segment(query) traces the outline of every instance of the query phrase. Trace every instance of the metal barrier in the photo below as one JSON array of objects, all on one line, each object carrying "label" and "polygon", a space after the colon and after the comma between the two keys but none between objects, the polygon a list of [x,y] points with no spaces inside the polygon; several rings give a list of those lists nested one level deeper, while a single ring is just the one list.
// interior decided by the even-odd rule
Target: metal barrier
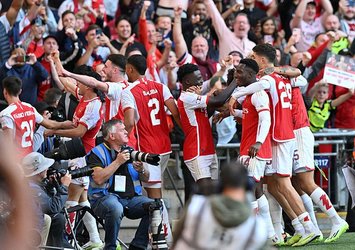
[{"label": "metal barrier", "polygon": [[[339,167],[343,166],[345,162],[343,158],[344,154],[345,146],[347,137],[355,137],[355,130],[328,129],[325,129],[319,132],[314,133],[315,141],[315,147],[318,147],[320,145],[334,145],[335,150],[334,148],[333,152],[327,153],[315,153],[314,156],[326,156],[334,159],[335,165],[336,168],[342,170]],[[239,153],[240,143],[232,143],[228,144],[217,144],[216,150],[219,154],[218,155],[219,164],[224,159],[228,164],[231,160],[232,151]],[[182,154],[179,144],[172,144],[172,150],[175,156],[176,164],[176,170],[179,178],[182,179],[183,178],[180,166],[180,157]],[[339,202],[339,197],[341,196],[340,191],[338,187],[339,180],[339,175],[336,175],[335,184],[335,188],[330,185],[332,177],[329,170],[327,176],[329,185],[327,191],[329,195],[333,187],[337,190],[334,206],[338,206]],[[323,181],[321,176],[319,182],[322,187]],[[168,172],[169,176],[172,175]]]}]

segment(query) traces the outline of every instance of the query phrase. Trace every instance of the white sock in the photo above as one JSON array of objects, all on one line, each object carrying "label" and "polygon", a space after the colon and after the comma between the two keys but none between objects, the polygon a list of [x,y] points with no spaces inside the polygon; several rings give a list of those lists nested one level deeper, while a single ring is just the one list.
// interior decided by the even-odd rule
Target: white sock
[{"label": "white sock", "polygon": [[272,220],[273,226],[278,238],[282,240],[283,239],[282,235],[284,232],[281,222],[282,222],[282,209],[278,202],[276,200],[267,190],[267,188],[264,189],[264,193],[268,199],[270,211],[270,215]]},{"label": "white sock", "polygon": [[273,237],[275,234],[275,232],[271,218],[270,212],[269,203],[265,195],[262,195],[261,197],[257,199],[258,207],[258,212],[259,216],[263,218],[265,223],[266,223],[268,232],[268,238]]},{"label": "white sock", "polygon": [[316,230],[315,226],[314,226],[308,213],[309,212],[305,212],[298,216],[298,218],[300,222],[304,228],[306,234],[313,233],[317,233]]},{"label": "white sock", "polygon": [[336,224],[340,224],[342,221],[341,217],[338,215],[331,202],[329,198],[325,192],[319,187],[317,187],[312,193],[310,196],[315,204],[317,204],[324,213],[330,218],[333,225]]},{"label": "white sock", "polygon": [[161,199],[163,207],[162,215],[162,219],[164,228],[164,232],[166,229],[167,235],[165,237],[168,245],[171,246],[173,242],[173,240],[171,228],[170,226],[168,212],[164,202],[163,199]]},{"label": "white sock", "polygon": [[76,201],[71,201],[67,200],[65,203],[66,208],[73,207],[78,205],[78,202]]},{"label": "white sock", "polygon": [[292,220],[291,223],[295,230],[295,234],[300,234],[302,236],[306,235],[305,234],[305,230],[301,223],[300,222],[298,218],[296,218]]},{"label": "white sock", "polygon": [[[90,214],[91,213],[86,212],[83,218],[83,221],[85,226],[88,231],[90,237],[90,241],[94,243],[100,243],[101,241],[100,237],[99,236],[98,230],[95,218]],[[85,207],[85,206],[90,207],[90,205],[89,201],[87,201],[79,203],[80,206]]]},{"label": "white sock", "polygon": [[306,210],[309,214],[314,225],[319,232],[319,226],[318,228],[317,220],[315,214],[312,200],[307,194],[303,194],[301,197],[302,200]]}]

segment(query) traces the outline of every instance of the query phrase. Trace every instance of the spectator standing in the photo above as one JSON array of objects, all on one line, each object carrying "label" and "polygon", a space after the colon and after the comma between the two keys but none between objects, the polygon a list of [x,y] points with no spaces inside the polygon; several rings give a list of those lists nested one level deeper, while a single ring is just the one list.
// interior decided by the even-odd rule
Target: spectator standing
[{"label": "spectator standing", "polygon": [[324,25],[326,17],[333,13],[333,8],[329,0],[322,0],[321,3],[324,10],[323,14],[319,17],[316,17],[316,9],[317,3],[312,0],[302,0],[298,5],[293,18],[290,23],[291,30],[292,29],[296,28],[300,29],[301,35],[299,42],[296,45],[297,51],[302,52],[307,51],[314,41],[317,34],[324,32]]},{"label": "spectator standing", "polygon": [[308,115],[310,120],[310,128],[312,132],[316,132],[323,128],[330,117],[331,111],[353,96],[353,90],[349,89],[348,92],[339,96],[333,100],[329,100],[329,87],[327,83],[321,82],[317,82],[313,87],[308,94],[312,101],[311,106],[308,111]]},{"label": "spectator standing", "polygon": [[88,66],[92,66],[94,68],[99,64],[105,61],[110,54],[118,54],[118,49],[114,48],[109,39],[103,32],[99,26],[94,24],[95,25],[90,25],[86,31],[86,35],[85,37],[88,43],[85,51],[81,57],[77,62],[76,65],[79,66],[84,64]]},{"label": "spectator standing", "polygon": [[[120,16],[120,17],[116,19],[115,24],[116,30],[118,35],[117,39],[111,41],[111,44],[118,50],[119,50],[120,54],[125,55],[127,49],[132,48],[130,47],[138,48],[145,57],[147,53],[143,44],[135,40],[135,34],[132,34],[132,27],[130,23],[128,18],[124,16]],[[133,35],[133,39],[129,39],[132,37]]]},{"label": "spectator standing", "polygon": [[173,31],[176,50],[176,56],[178,59],[177,63],[181,66],[187,63],[192,63],[198,65],[200,71],[204,81],[209,80],[218,69],[218,63],[207,57],[209,48],[208,47],[208,42],[204,37],[200,36],[195,37],[192,41],[192,48],[191,46],[192,55],[188,53],[187,45],[185,41],[182,33],[181,20],[181,13],[182,9],[178,6],[175,11],[175,17],[174,22],[175,26]]},{"label": "spectator standing", "polygon": [[17,48],[12,51],[12,55],[0,69],[0,79],[3,79],[7,76],[14,76],[18,77],[23,80],[22,87],[22,91],[20,95],[20,99],[25,102],[32,104],[36,103],[38,94],[38,88],[40,84],[48,78],[48,73],[44,67],[37,60],[36,56],[33,54],[26,55],[25,51],[21,48]]},{"label": "spectator standing", "polygon": [[[0,17],[0,48],[1,46],[0,55],[0,63],[4,63],[10,56],[11,52],[10,41],[8,35],[9,32],[13,25],[15,24],[18,13],[20,10],[23,4],[23,0],[13,0],[10,7],[5,14]],[[0,7],[0,12],[1,10],[1,5]]]},{"label": "spectator standing", "polygon": [[217,34],[219,41],[219,58],[225,58],[230,51],[236,50],[240,51],[243,55],[245,57],[250,53],[255,45],[256,44],[248,39],[248,33],[250,29],[250,24],[246,14],[240,13],[236,16],[234,26],[233,25],[234,31],[229,30],[214,3],[213,0],[205,0],[208,12],[211,17],[213,26]]},{"label": "spectator standing", "polygon": [[206,6],[203,0],[195,1],[192,6],[192,12],[193,14],[191,18],[185,22],[182,22],[182,30],[184,30],[183,34],[187,45],[191,54],[191,47],[192,41],[195,37],[199,36],[203,36],[207,40],[209,49],[208,56],[214,60],[218,61],[218,38],[216,33],[213,28],[211,20],[208,15]]},{"label": "spectator standing", "polygon": [[63,64],[66,69],[73,69],[75,66],[77,61],[80,59],[83,52],[83,41],[85,40],[80,32],[76,31],[76,18],[74,12],[67,10],[61,16],[63,25],[63,29],[56,33],[57,40],[59,43],[60,58]]}]

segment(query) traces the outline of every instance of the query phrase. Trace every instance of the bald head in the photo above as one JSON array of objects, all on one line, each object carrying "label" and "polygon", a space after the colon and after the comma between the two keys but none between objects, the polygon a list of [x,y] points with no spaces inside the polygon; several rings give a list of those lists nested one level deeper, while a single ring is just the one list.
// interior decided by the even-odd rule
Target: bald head
[{"label": "bald head", "polygon": [[340,23],[339,18],[335,15],[331,14],[333,15],[329,15],[325,20],[325,27],[326,31],[336,31],[340,29]]},{"label": "bald head", "polygon": [[204,37],[200,36],[196,36],[192,41],[192,49],[191,47],[192,54],[194,57],[200,60],[205,61],[207,58],[208,51],[209,49],[207,40]]}]

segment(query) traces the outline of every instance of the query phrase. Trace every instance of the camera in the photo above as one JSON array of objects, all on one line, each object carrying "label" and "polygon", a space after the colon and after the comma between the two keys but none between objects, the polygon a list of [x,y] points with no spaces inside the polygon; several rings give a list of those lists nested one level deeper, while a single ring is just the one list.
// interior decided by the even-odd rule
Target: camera
[{"label": "camera", "polygon": [[70,170],[67,164],[61,164],[57,162],[55,162],[47,171],[47,178],[49,178],[52,176],[54,176],[57,181],[60,181],[60,178],[64,176],[68,171],[70,175],[71,174],[72,179],[74,179],[86,176],[91,176],[92,172],[93,174],[93,170],[92,168],[88,166],[81,168]]},{"label": "camera", "polygon": [[130,154],[130,158],[129,162],[136,161],[146,162],[147,163],[156,166],[158,166],[160,161],[160,155],[158,154],[153,154],[137,151],[136,151],[132,148],[126,145],[121,147],[121,152],[125,150],[127,150]]},{"label": "camera", "polygon": [[85,149],[80,138],[73,138],[72,140],[64,142],[60,142],[58,147],[52,150],[53,151],[45,152],[44,155],[45,157],[53,159],[56,161],[74,159],[80,157],[82,157],[86,155]]}]

